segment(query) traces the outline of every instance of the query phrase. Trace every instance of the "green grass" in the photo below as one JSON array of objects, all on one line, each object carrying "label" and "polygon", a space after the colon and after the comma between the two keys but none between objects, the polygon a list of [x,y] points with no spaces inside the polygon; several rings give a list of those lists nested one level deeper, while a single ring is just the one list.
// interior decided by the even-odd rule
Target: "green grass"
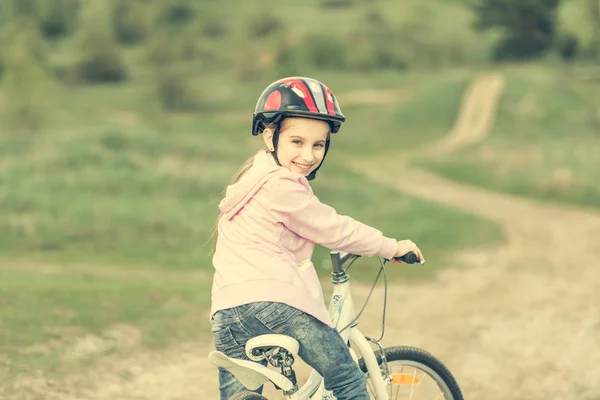
[{"label": "green grass", "polygon": [[[18,375],[30,375],[42,370],[46,376],[54,376],[79,368],[101,356],[112,353],[159,347],[196,336],[208,326],[207,314],[203,311],[209,303],[209,279],[196,276],[168,273],[129,276],[113,266],[99,268],[104,271],[112,269],[113,274],[106,275],[83,268],[68,268],[55,271],[47,265],[24,269],[21,265],[2,262],[0,270],[0,353],[0,377],[8,378]],[[96,344],[92,350],[83,341],[90,336]],[[114,335],[115,329],[127,326],[120,338]]]},{"label": "green grass", "polygon": [[508,85],[501,99],[495,125],[490,136],[476,146],[432,161],[425,161],[422,165],[442,175],[455,180],[483,186],[494,190],[532,197],[540,200],[579,205],[599,209],[600,203],[600,84],[593,81],[578,81],[576,77],[582,73],[576,71],[572,77],[567,78],[562,70],[532,66],[505,70]]}]

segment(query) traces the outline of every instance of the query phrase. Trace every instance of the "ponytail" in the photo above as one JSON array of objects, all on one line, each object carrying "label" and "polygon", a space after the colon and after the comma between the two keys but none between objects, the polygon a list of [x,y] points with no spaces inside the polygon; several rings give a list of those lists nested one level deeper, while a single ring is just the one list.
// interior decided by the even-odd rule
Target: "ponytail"
[{"label": "ponytail", "polygon": [[[230,183],[230,185],[237,183],[253,165],[254,160],[254,156],[250,157],[240,168],[236,173]],[[214,238],[213,245],[213,254],[216,249],[216,247],[218,236],[218,227],[222,214],[220,214],[216,222],[213,232],[212,237]]]}]

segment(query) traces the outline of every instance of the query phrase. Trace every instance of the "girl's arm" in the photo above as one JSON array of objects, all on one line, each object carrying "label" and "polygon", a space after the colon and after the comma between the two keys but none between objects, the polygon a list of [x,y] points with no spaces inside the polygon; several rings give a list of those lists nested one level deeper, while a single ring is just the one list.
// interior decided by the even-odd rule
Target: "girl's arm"
[{"label": "girl's arm", "polygon": [[367,256],[378,255],[392,260],[398,249],[398,245],[395,239],[385,237],[380,231],[346,216],[340,215],[331,207],[320,202],[318,198],[300,181],[292,177],[283,176],[270,180],[263,186],[269,199],[271,211],[277,219],[283,223],[286,227],[300,236],[331,249]]}]

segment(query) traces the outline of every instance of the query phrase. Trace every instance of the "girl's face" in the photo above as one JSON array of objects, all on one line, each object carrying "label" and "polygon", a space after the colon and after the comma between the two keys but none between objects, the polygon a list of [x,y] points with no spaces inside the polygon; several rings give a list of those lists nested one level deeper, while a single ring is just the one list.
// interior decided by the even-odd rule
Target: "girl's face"
[{"label": "girl's face", "polygon": [[[308,175],[319,166],[323,159],[325,154],[325,144],[330,132],[330,127],[328,123],[320,120],[304,118],[285,118],[281,124],[279,135],[278,145],[276,151],[278,159],[281,165],[289,169],[290,171]],[[267,129],[263,132],[263,136],[268,148],[273,150],[273,130]]]}]

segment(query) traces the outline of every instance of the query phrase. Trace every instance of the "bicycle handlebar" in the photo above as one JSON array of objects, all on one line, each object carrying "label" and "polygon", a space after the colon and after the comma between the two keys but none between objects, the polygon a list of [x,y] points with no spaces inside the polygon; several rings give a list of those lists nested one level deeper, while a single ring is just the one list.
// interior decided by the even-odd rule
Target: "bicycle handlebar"
[{"label": "bicycle handlebar", "polygon": [[[343,265],[361,256],[353,254],[347,253],[343,253],[334,250],[330,252],[331,259],[334,273],[343,273]],[[409,252],[404,255],[400,257],[395,257],[396,260],[409,264],[422,263],[414,252]]]},{"label": "bicycle handlebar", "polygon": [[412,252],[409,252],[404,255],[400,257],[395,257],[394,259],[408,264],[421,263],[421,262],[416,254]]}]

